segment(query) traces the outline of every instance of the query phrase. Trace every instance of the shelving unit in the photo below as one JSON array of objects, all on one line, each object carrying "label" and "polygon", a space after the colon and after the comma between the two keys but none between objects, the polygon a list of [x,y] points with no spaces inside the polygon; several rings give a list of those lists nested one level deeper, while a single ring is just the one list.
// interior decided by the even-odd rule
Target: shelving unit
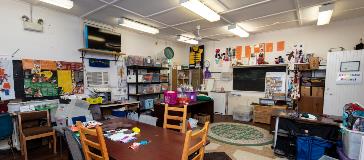
[{"label": "shelving unit", "polygon": [[[149,96],[158,95],[160,99],[160,95],[164,93],[163,92],[151,93],[139,93],[140,86],[139,85],[161,84],[166,83],[169,85],[169,81],[165,82],[157,81],[159,82],[139,82],[138,76],[139,78],[139,74],[138,70],[147,70],[147,72],[150,72],[157,73],[161,74],[161,70],[169,70],[169,68],[165,67],[146,66],[141,66],[133,65],[131,66],[127,66],[127,72],[128,74],[131,69],[135,73],[136,79],[136,81],[134,82],[127,82],[128,95],[128,99],[130,99],[130,97],[135,97],[137,101],[140,101],[141,97],[145,96]],[[135,93],[130,93],[130,85],[135,85]],[[141,112],[149,109],[140,109],[139,112]],[[168,76],[169,78],[169,74],[167,74]]]},{"label": "shelving unit", "polygon": [[78,50],[81,52],[81,57],[79,58],[82,58],[82,62],[85,58],[85,55],[88,53],[96,54],[109,55],[114,56],[114,60],[117,61],[118,61],[120,56],[126,55],[125,53],[110,51],[101,50],[93,49],[86,48],[82,48]]}]

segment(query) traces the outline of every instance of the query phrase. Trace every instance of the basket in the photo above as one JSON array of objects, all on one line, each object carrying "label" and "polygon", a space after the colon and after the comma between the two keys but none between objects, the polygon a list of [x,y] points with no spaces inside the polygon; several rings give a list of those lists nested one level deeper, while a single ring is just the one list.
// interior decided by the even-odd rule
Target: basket
[{"label": "basket", "polygon": [[165,91],[164,94],[164,101],[167,105],[168,104],[172,105],[177,104],[177,92],[175,91]]}]

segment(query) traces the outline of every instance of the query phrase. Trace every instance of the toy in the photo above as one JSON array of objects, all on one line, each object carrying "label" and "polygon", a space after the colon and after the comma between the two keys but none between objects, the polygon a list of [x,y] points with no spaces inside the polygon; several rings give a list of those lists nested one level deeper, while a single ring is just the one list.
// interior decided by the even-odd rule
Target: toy
[{"label": "toy", "polygon": [[141,132],[140,128],[136,127],[132,128],[132,131],[136,133],[140,133]]}]

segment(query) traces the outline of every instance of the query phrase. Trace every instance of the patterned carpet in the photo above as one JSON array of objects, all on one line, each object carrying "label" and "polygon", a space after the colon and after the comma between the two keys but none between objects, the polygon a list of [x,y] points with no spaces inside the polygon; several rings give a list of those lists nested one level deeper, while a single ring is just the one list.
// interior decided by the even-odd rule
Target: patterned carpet
[{"label": "patterned carpet", "polygon": [[258,146],[270,144],[272,141],[272,136],[268,131],[261,128],[246,124],[236,123],[224,122],[220,122],[218,123],[214,123],[210,125],[209,132],[208,134],[209,138],[218,141],[228,144],[242,146]]},{"label": "patterned carpet", "polygon": [[[217,152],[223,152],[227,154],[232,160],[286,160],[281,158],[276,157],[271,149],[272,137],[267,130],[252,125],[239,123],[223,122],[213,123],[210,125],[209,136],[210,143],[205,147],[206,153]],[[221,140],[215,140],[219,137],[216,135],[220,135]],[[229,140],[227,139],[232,138]]]}]

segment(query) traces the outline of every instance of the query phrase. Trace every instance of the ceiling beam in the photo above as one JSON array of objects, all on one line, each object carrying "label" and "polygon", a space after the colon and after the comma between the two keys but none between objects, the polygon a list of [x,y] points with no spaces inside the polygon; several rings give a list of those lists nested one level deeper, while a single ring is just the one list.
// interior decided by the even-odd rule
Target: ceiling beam
[{"label": "ceiling beam", "polygon": [[296,9],[296,15],[300,26],[301,25],[303,24],[301,14],[300,5],[298,0],[294,0],[295,5]]}]

